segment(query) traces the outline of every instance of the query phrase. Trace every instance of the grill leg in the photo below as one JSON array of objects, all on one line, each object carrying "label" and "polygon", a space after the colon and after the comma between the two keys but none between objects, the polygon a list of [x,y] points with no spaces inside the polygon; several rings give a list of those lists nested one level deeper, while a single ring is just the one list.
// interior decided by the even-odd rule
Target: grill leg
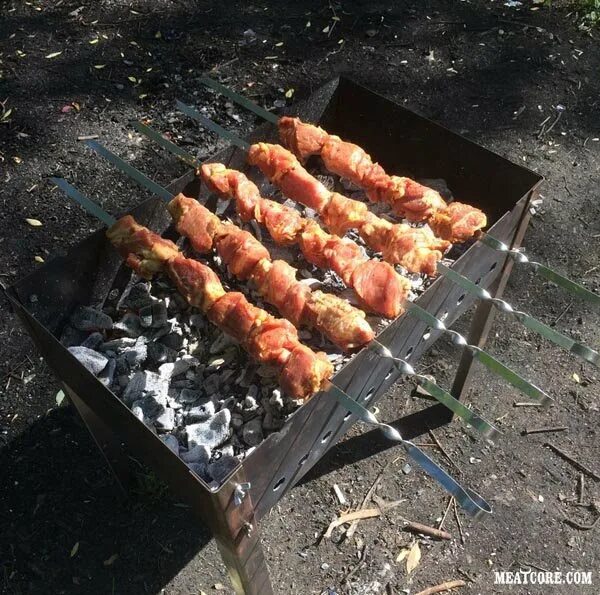
[{"label": "grill leg", "polygon": [[[215,539],[223,560],[227,568],[233,586],[237,595],[273,595],[273,590],[266,561],[262,547],[259,529],[250,493],[246,494],[239,506],[235,505],[234,494],[235,486],[246,482],[242,467],[232,479],[215,494],[213,500],[213,510],[214,514],[212,526]],[[197,511],[204,516],[207,511]]]},{"label": "grill leg", "polygon": [[[487,340],[495,315],[495,309],[491,303],[481,301],[477,307],[473,318],[468,337],[468,342],[483,348]],[[464,397],[470,386],[473,367],[473,355],[470,351],[464,350],[462,355],[451,391],[452,395],[459,400]],[[528,196],[525,202],[522,215],[513,237],[511,247],[516,248],[520,247],[530,220],[529,205],[538,192],[535,188]],[[512,259],[507,258],[496,280],[488,290],[493,297],[501,298],[508,282],[513,265]],[[449,422],[454,414],[449,410],[445,411]]]},{"label": "grill leg", "polygon": [[126,495],[135,483],[135,479],[130,467],[129,462],[123,451],[121,443],[117,437],[95,413],[80,399],[78,395],[65,384],[62,384],[63,388],[78,412],[116,478],[119,486]]}]

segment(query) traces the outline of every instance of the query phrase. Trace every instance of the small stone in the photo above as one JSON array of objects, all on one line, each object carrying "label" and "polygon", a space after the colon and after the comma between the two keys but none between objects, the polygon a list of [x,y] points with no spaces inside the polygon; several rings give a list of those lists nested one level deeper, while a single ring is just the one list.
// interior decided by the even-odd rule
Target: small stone
[{"label": "small stone", "polygon": [[98,332],[94,332],[88,336],[81,344],[82,347],[86,347],[93,350],[97,350],[102,343],[104,339],[102,333]]},{"label": "small stone", "polygon": [[141,324],[144,328],[161,328],[167,324],[168,316],[167,304],[162,300],[158,300],[149,305],[142,308],[139,313]]},{"label": "small stone", "polygon": [[219,483],[222,483],[229,474],[240,465],[240,461],[236,457],[225,455],[221,457],[208,465],[208,471],[212,478]]},{"label": "small stone", "polygon": [[171,451],[177,455],[179,455],[179,443],[177,438],[171,434],[168,434],[161,436],[161,440],[166,444]]},{"label": "small stone", "polygon": [[212,449],[224,443],[229,434],[229,426],[231,419],[231,415],[228,409],[223,409],[216,414],[212,419],[201,423],[188,425],[185,430],[188,441],[188,446],[192,448],[197,445],[203,445]]},{"label": "small stone", "polygon": [[116,333],[125,337],[136,339],[142,334],[143,330],[140,318],[136,315],[132,313],[126,313],[121,320],[114,324],[113,328]]},{"label": "small stone", "polygon": [[87,331],[108,330],[113,327],[113,322],[110,317],[102,312],[88,306],[78,306],[71,316],[70,321],[73,327],[79,330]]},{"label": "small stone", "polygon": [[411,465],[408,463],[406,463],[402,468],[402,472],[405,474],[409,474],[412,469]]},{"label": "small stone", "polygon": [[262,442],[263,438],[263,434],[261,421],[259,418],[255,418],[245,423],[242,429],[242,437],[245,443],[249,446],[255,446]]},{"label": "small stone", "polygon": [[186,412],[185,416],[188,423],[193,422],[198,422],[207,420],[214,416],[215,412],[215,406],[214,402],[210,400],[207,400],[203,403],[201,403],[193,407]]},{"label": "small stone", "polygon": [[69,352],[89,371],[96,376],[104,369],[108,362],[108,358],[104,355],[86,347],[76,346],[68,348]]}]

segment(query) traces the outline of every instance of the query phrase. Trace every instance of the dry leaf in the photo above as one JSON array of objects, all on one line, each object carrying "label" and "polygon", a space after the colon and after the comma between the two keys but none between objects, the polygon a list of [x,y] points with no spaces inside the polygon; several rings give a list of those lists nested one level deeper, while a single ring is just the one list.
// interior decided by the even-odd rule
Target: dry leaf
[{"label": "dry leaf", "polygon": [[132,76],[130,76],[129,75],[128,80],[136,85],[137,81],[136,77]]},{"label": "dry leaf", "polygon": [[100,70],[98,69],[102,69],[106,67],[106,64],[98,64],[94,65],[94,68]]},{"label": "dry leaf", "polygon": [[577,373],[573,373],[572,377],[573,379],[576,383],[580,383],[580,378],[578,374]]},{"label": "dry leaf", "polygon": [[322,30],[323,33],[329,33],[330,29],[329,25],[327,26],[323,29]]},{"label": "dry leaf", "polygon": [[289,99],[290,98],[292,97],[294,93],[294,89],[292,87],[285,92],[285,97]]},{"label": "dry leaf", "polygon": [[154,36],[156,39],[160,39],[162,37],[162,33],[159,31],[157,31]]},{"label": "dry leaf", "polygon": [[421,552],[418,541],[415,541],[411,548],[406,560],[406,569],[408,575],[418,566],[421,558]]},{"label": "dry leaf", "polygon": [[103,562],[103,565],[106,567],[110,566],[118,559],[119,555],[117,554],[112,554],[108,559]]},{"label": "dry leaf", "polygon": [[403,561],[407,556],[409,554],[410,550],[409,548],[403,548],[399,553],[396,559],[396,562],[399,563]]},{"label": "dry leaf", "polygon": [[324,535],[325,538],[330,538],[334,529],[339,526],[357,520],[361,520],[363,519],[377,517],[381,515],[381,510],[372,508],[370,509],[361,509],[353,512],[342,514],[330,523]]},{"label": "dry leaf", "polygon": [[1,118],[2,120],[6,120],[11,114],[13,110],[11,109],[13,108],[9,108],[6,112],[3,113]]},{"label": "dry leaf", "polygon": [[140,100],[141,100],[145,99],[148,95],[149,94],[143,93],[138,96]]},{"label": "dry leaf", "polygon": [[44,57],[47,59],[51,59],[56,57],[62,54],[63,52],[61,51],[57,51],[59,52],[54,52],[49,54]]},{"label": "dry leaf", "polygon": [[280,47],[284,45],[284,43],[283,42],[279,42],[275,44],[275,47]]},{"label": "dry leaf", "polygon": [[25,220],[30,226],[34,227],[38,227],[43,225],[42,222],[36,219],[30,218],[26,218]]},{"label": "dry leaf", "polygon": [[91,40],[88,43],[93,45],[98,43],[100,39],[96,38]]},{"label": "dry leaf", "polygon": [[41,256],[37,255],[34,258],[35,261],[39,263],[43,263],[45,262],[43,258]]},{"label": "dry leaf", "polygon": [[20,165],[22,163],[22,159],[18,156],[13,156],[12,158],[14,162],[18,165]]},{"label": "dry leaf", "polygon": [[308,20],[305,26],[307,28],[311,27],[311,22],[309,21]]},{"label": "dry leaf", "polygon": [[79,542],[76,542],[74,546],[73,546],[71,550],[70,557],[73,558],[77,553],[79,549]]}]

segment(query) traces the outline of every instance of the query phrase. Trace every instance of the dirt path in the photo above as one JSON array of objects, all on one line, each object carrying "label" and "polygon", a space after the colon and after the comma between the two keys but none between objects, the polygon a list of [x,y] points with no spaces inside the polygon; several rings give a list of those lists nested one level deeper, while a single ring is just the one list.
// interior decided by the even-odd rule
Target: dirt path
[{"label": "dirt path", "polygon": [[[341,72],[547,177],[542,200],[525,241],[531,253],[598,291],[600,287],[600,90],[598,41],[580,30],[562,6],[509,8],[502,2],[342,2],[226,3],[177,1],[97,2],[3,2],[0,23],[0,102],[1,256],[0,281],[5,287],[52,256],[97,228],[97,223],[69,203],[47,183],[49,175],[63,175],[114,213],[138,203],[146,196],[85,149],[77,137],[93,134],[162,183],[182,173],[181,166],[130,131],[127,121],[146,117],[203,159],[221,145],[173,111],[176,96],[207,106],[225,125],[244,131],[255,124],[247,114],[202,89],[198,77],[215,66],[234,85],[268,107],[301,98],[327,79]],[[579,472],[543,445],[550,440],[599,473],[599,373],[505,319],[498,318],[490,350],[556,396],[556,405],[546,412],[512,405],[522,397],[480,369],[469,399],[505,432],[493,449],[456,422],[435,434],[460,469],[459,477],[494,503],[495,514],[478,525],[461,516],[464,543],[451,513],[444,524],[454,537],[450,542],[420,541],[422,560],[409,577],[397,556],[414,538],[401,530],[402,517],[435,526],[448,503],[444,493],[416,468],[408,469],[404,457],[387,467],[376,493],[386,500],[407,499],[380,519],[363,521],[351,540],[316,541],[340,507],[331,489],[336,483],[352,505],[359,503],[384,466],[402,454],[394,448],[363,461],[352,441],[324,461],[263,523],[266,551],[278,593],[411,593],[453,578],[467,581],[466,593],[597,593],[600,577],[594,575],[595,587],[504,587],[493,584],[493,571],[531,567],[550,571],[595,570],[600,564],[600,524],[587,532],[565,523],[564,516],[586,526],[599,512],[577,505]],[[87,433],[69,409],[55,409],[56,384],[0,295],[0,470],[0,593],[210,593],[231,590],[215,548],[183,508],[176,506],[150,479],[142,492],[124,504]],[[516,272],[507,291],[513,303],[591,345],[600,346],[600,315],[525,272]],[[457,351],[442,341],[420,365],[447,387],[457,362]],[[406,385],[397,385],[380,408],[385,420],[423,406]],[[586,477],[582,502],[600,503],[598,484]],[[524,428],[564,425],[565,432],[522,436]],[[365,561],[348,582],[343,580],[366,550]],[[38,218],[43,226],[31,227],[24,218]]]}]

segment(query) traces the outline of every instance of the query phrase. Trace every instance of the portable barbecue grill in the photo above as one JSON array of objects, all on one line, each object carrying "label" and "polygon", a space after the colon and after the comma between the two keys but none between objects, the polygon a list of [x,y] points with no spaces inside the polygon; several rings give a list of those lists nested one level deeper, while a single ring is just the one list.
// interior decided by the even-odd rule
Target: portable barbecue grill
[{"label": "portable barbecue grill", "polygon": [[[364,407],[374,405],[407,369],[397,364],[409,358],[413,366],[445,330],[428,325],[425,319],[405,315],[396,319],[377,336],[378,349],[362,349],[333,377],[331,389],[320,392],[298,409],[279,432],[269,435],[218,487],[207,485],[110,391],[73,358],[57,338],[73,310],[81,304],[103,304],[122,291],[132,275],[100,230],[10,288],[8,294],[17,312],[52,371],[58,376],[123,488],[133,482],[127,461],[129,454],[147,463],[200,516],[214,534],[237,592],[263,595],[273,592],[261,545],[258,522],[294,486],[358,419],[367,420]],[[304,120],[319,124],[335,134],[364,146],[388,171],[409,172],[416,178],[443,178],[456,196],[484,210],[490,221],[489,235],[513,249],[520,247],[529,219],[529,206],[543,178],[344,78],[337,78],[315,92],[297,112]],[[503,294],[513,262],[506,253],[475,242],[450,267],[498,299]],[[476,296],[445,276],[439,276],[415,303],[449,326],[476,302]],[[453,413],[441,403],[394,421],[385,427],[389,437],[400,435],[406,440],[451,421]],[[131,211],[137,221],[168,237],[172,232],[170,218],[160,198],[149,199]],[[493,320],[493,303],[489,300],[478,303],[468,338],[469,343],[483,348]],[[168,186],[169,194],[183,193],[207,204],[208,197],[192,171]],[[458,400],[467,392],[475,351],[464,350],[451,391]],[[236,169],[247,170],[244,153],[232,146],[212,158]],[[273,126],[269,122],[255,129],[249,141],[277,138]],[[485,501],[467,490],[472,506],[488,511]],[[431,472],[427,457],[420,462]]]}]

